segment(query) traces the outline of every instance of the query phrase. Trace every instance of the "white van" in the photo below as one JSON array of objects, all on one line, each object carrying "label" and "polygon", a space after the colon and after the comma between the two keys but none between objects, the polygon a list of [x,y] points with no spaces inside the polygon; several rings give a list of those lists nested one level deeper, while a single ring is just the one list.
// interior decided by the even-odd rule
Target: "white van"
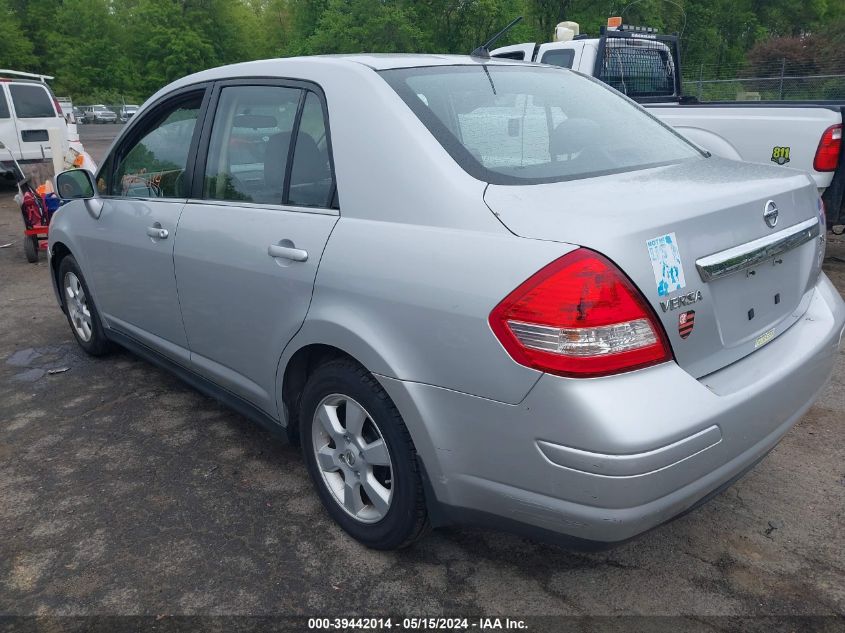
[{"label": "white van", "polygon": [[[23,164],[27,162],[40,162],[52,157],[49,139],[49,130],[54,129],[58,131],[61,139],[61,156],[66,152],[68,143],[68,132],[67,125],[60,106],[45,81],[53,77],[0,69],[0,140],[16,160]],[[1,150],[0,155],[0,172],[9,170],[8,163],[4,168],[4,161],[10,161],[7,150]]]}]

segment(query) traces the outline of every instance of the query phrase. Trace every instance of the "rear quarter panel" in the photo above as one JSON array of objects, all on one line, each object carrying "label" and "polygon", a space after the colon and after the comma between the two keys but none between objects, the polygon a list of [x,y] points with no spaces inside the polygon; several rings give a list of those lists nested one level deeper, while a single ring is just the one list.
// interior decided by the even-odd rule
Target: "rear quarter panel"
[{"label": "rear quarter panel", "polygon": [[506,353],[490,329],[487,320],[493,307],[520,283],[549,262],[574,248],[569,245],[524,239],[506,235],[343,218],[337,224],[320,265],[314,296],[305,324],[286,352],[287,357],[302,346],[314,343],[329,344],[348,352],[373,372],[392,378],[434,385],[508,403],[520,402],[542,373],[517,364]]}]

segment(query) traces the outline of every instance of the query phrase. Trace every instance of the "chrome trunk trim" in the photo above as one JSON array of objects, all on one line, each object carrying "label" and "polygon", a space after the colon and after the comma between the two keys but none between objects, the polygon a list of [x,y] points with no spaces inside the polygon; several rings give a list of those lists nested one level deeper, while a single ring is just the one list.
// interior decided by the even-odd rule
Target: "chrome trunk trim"
[{"label": "chrome trunk trim", "polygon": [[778,232],[696,260],[696,267],[702,280],[706,282],[754,267],[791,250],[819,236],[820,232],[818,218],[812,218]]}]

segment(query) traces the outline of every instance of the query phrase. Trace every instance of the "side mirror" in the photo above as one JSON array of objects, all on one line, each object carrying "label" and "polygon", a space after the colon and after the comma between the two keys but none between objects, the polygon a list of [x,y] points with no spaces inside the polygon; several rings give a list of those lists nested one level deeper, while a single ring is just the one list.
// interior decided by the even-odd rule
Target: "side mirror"
[{"label": "side mirror", "polygon": [[88,199],[96,197],[96,190],[93,174],[87,170],[83,169],[73,169],[59,173],[56,179],[56,189],[59,196],[62,200],[83,199]]},{"label": "side mirror", "polygon": [[64,202],[75,199],[82,199],[88,212],[93,218],[98,219],[102,211],[103,205],[102,201],[97,193],[94,177],[90,171],[83,169],[73,169],[59,173],[56,178],[56,189],[59,196]]}]

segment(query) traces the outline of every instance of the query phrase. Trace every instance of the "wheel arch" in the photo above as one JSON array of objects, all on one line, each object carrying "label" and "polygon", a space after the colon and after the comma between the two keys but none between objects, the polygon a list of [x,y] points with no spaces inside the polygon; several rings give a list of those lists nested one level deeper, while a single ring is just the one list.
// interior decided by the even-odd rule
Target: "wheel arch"
[{"label": "wheel arch", "polygon": [[62,261],[65,257],[74,255],[71,250],[63,241],[56,241],[51,245],[50,272],[58,300],[63,313],[66,309],[63,294],[61,291],[61,284],[58,277],[59,273],[59,269]]},{"label": "wheel arch", "polygon": [[288,435],[292,442],[298,443],[299,415],[299,398],[306,381],[315,368],[326,361],[338,358],[348,358],[362,366],[379,380],[379,375],[393,377],[397,375],[383,354],[371,345],[353,330],[336,322],[307,320],[302,328],[287,346],[280,360],[277,370],[277,380],[276,397],[278,410],[282,419],[286,424]]},{"label": "wheel arch", "polygon": [[[399,385],[403,384],[395,375],[384,357],[363,341],[353,332],[337,324],[332,328],[320,328],[321,331],[332,331],[345,338],[326,337],[318,341],[302,335],[302,330],[287,347],[278,367],[277,404],[281,419],[286,420],[286,431],[288,439],[294,445],[300,446],[300,400],[303,389],[311,373],[323,363],[340,358],[348,359],[363,367],[377,380],[401,415],[413,443],[423,480],[425,498],[431,520],[438,525],[449,523],[441,514],[438,504],[438,497],[432,485],[432,476],[439,481],[442,477],[442,469],[432,439],[416,405]],[[354,354],[348,350],[356,349]]]},{"label": "wheel arch", "polygon": [[675,130],[700,147],[708,151],[717,156],[733,160],[745,160],[735,146],[727,139],[711,131],[693,126],[688,126],[680,124],[674,125],[668,121],[663,121],[673,126]]}]

